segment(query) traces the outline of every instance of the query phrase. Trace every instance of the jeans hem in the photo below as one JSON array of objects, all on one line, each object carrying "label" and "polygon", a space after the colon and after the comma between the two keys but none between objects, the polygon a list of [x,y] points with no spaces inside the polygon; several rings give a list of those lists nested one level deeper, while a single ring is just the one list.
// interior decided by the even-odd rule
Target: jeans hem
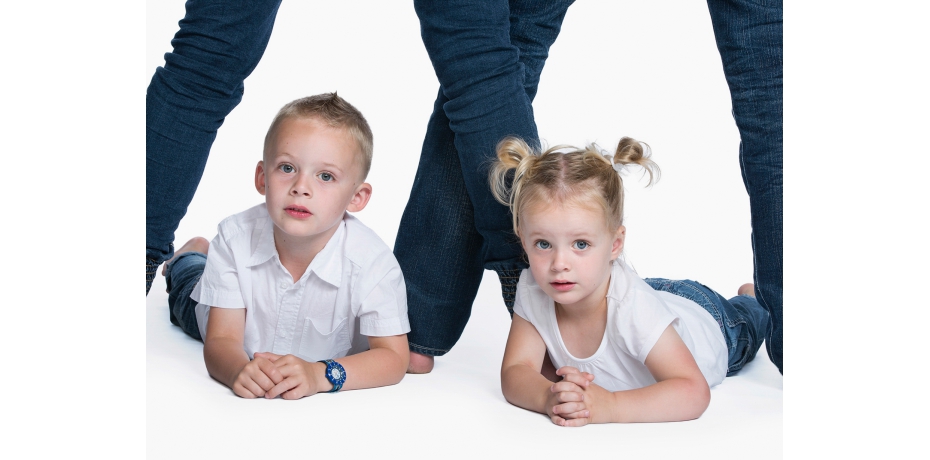
[{"label": "jeans hem", "polygon": [[409,345],[410,350],[423,355],[436,357],[437,356],[442,356],[448,352],[448,349],[440,349],[421,346],[410,342]]}]

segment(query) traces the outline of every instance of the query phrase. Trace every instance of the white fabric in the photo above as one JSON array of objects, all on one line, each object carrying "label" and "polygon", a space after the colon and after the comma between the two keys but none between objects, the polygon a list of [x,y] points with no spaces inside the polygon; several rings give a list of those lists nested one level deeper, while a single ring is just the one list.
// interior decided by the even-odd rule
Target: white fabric
[{"label": "white fabric", "polygon": [[391,251],[375,233],[347,212],[338,229],[296,283],[281,263],[274,245],[273,225],[265,206],[261,204],[226,219],[219,224],[218,233],[211,243],[204,273],[190,296],[198,302],[196,312],[201,336],[205,338],[209,307],[246,308],[244,347],[250,358],[257,352],[269,351],[278,354],[293,354],[307,361],[337,358],[369,349],[366,336],[391,336],[409,332],[405,286],[400,268]]},{"label": "white fabric", "polygon": [[726,377],[728,353],[722,332],[711,314],[692,301],[672,294],[655,291],[622,261],[612,263],[610,284],[607,295],[608,305],[607,326],[600,346],[592,356],[581,358],[572,356],[563,342],[556,319],[554,301],[538,286],[529,270],[524,270],[518,283],[514,312],[532,324],[543,339],[555,367],[572,366],[596,376],[594,382],[610,391],[635,389],[654,384],[655,380],[644,363],[651,350],[668,325],[672,324],[694,357],[709,386],[716,386]]}]

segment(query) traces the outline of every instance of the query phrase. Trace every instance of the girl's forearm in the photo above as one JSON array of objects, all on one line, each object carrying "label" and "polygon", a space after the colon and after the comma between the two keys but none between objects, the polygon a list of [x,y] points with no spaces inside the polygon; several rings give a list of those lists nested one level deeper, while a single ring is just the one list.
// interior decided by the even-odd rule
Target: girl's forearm
[{"label": "girl's forearm", "polygon": [[547,414],[546,404],[550,394],[549,390],[553,383],[541,375],[539,371],[535,371],[527,365],[521,364],[516,364],[503,369],[501,377],[502,391],[507,401],[516,406],[544,414]]},{"label": "girl's forearm", "polygon": [[661,422],[690,420],[698,418],[708,407],[710,399],[710,393],[706,381],[698,381],[682,378],[674,378],[665,380],[643,388],[632,390],[614,392],[606,411],[602,414],[608,420],[595,420],[599,422]]}]

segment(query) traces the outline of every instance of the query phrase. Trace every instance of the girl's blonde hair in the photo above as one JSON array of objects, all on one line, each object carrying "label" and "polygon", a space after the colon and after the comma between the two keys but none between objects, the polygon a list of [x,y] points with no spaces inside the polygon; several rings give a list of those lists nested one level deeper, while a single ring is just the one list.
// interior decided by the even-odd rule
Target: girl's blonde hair
[{"label": "girl's blonde hair", "polygon": [[625,136],[621,139],[613,155],[604,155],[595,143],[588,144],[584,149],[562,145],[557,145],[540,154],[520,138],[507,137],[497,145],[497,159],[492,166],[489,177],[492,192],[498,201],[510,207],[513,217],[514,232],[519,235],[521,213],[538,203],[571,202],[584,206],[599,205],[603,210],[609,231],[614,231],[622,225],[623,211],[623,188],[619,170],[623,165],[638,164],[649,174],[649,186],[659,180],[660,169],[650,158],[651,154],[648,145]]}]

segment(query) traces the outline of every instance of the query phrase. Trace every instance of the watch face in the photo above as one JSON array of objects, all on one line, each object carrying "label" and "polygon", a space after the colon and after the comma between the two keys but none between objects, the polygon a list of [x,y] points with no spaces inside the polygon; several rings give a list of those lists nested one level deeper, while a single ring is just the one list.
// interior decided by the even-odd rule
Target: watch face
[{"label": "watch face", "polygon": [[331,371],[332,377],[336,380],[337,380],[341,379],[343,374],[340,368],[333,368]]}]

